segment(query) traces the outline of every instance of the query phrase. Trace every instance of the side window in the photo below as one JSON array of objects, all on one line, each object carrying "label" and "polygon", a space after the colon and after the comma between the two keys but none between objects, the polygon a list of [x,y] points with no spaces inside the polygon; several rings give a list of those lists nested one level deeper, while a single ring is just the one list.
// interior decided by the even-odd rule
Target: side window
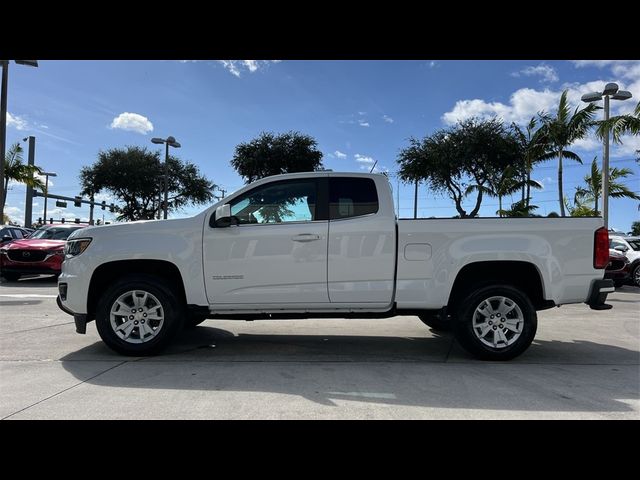
[{"label": "side window", "polygon": [[379,206],[377,193],[375,182],[369,178],[350,178],[330,177],[329,198],[329,211],[330,219],[338,219],[354,217],[376,213],[378,212]]},{"label": "side window", "polygon": [[292,222],[313,221],[316,217],[317,182],[313,179],[300,179],[271,183],[254,189],[238,197],[230,202],[231,215],[236,217],[240,224],[272,224]]},{"label": "side window", "polygon": [[17,229],[12,229],[13,235],[14,238],[18,239],[22,239],[23,237],[23,233],[21,230]]}]

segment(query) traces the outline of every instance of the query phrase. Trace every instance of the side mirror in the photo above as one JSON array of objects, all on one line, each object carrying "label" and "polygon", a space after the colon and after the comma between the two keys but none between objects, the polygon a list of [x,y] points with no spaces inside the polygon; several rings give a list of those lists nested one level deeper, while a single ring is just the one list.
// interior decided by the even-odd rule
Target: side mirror
[{"label": "side mirror", "polygon": [[620,245],[615,247],[614,246],[614,250],[616,250],[624,253],[627,252],[628,248],[624,246]]},{"label": "side mirror", "polygon": [[221,228],[228,227],[232,224],[232,220],[230,207],[229,203],[221,206],[217,207],[215,214],[215,226]]},{"label": "side mirror", "polygon": [[2,243],[11,241],[14,239],[9,235],[3,235],[2,238]]}]

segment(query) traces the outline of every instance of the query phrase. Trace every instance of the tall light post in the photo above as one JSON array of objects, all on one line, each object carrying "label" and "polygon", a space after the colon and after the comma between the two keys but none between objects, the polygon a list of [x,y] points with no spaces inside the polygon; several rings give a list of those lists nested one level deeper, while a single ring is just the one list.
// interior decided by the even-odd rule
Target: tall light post
[{"label": "tall light post", "polygon": [[[619,91],[619,86],[615,83],[608,83],[602,92],[595,92],[583,95],[581,98],[583,102],[591,103],[596,102],[604,98],[604,119],[606,123],[609,119],[610,98],[616,100],[626,100],[632,98],[632,94],[627,91]],[[602,174],[603,216],[605,228],[609,228],[608,202],[609,192],[609,129],[605,126],[604,150],[603,159]]]},{"label": "tall light post", "polygon": [[[0,60],[0,64],[2,68],[2,75],[0,101],[0,221],[3,221],[4,215],[4,165],[6,146],[6,129],[8,76],[9,60]],[[15,60],[15,63],[34,67],[38,66],[37,60]]]},{"label": "tall light post", "polygon": [[48,186],[48,179],[51,175],[51,177],[56,177],[57,175],[56,173],[52,172],[43,172],[43,174],[46,178],[44,194],[44,206],[43,219],[45,226],[47,223],[47,206]]},{"label": "tall light post", "polygon": [[[30,228],[32,224],[32,216],[33,194],[33,188],[27,184],[26,188],[25,207],[25,215],[24,228]],[[35,163],[35,136],[30,136],[23,139],[23,141],[28,141],[29,148],[28,155],[28,166],[33,167]]]},{"label": "tall light post", "polygon": [[155,144],[165,144],[166,146],[165,156],[164,173],[164,200],[163,204],[164,209],[163,218],[167,220],[168,210],[168,170],[169,147],[180,148],[181,146],[174,137],[170,136],[165,139],[157,138],[152,138],[151,142]]}]

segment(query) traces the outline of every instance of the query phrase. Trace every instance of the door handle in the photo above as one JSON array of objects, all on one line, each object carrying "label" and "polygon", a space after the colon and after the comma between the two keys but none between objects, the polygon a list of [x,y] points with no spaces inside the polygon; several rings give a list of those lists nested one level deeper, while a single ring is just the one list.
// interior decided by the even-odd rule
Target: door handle
[{"label": "door handle", "polygon": [[301,234],[292,237],[292,240],[298,242],[308,242],[318,240],[320,239],[320,236],[316,234]]}]

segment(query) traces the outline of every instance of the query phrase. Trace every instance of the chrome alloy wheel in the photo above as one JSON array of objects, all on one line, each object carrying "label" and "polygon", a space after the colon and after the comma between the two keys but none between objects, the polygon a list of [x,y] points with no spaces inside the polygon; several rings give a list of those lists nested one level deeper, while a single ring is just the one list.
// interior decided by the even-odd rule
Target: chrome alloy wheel
[{"label": "chrome alloy wheel", "polygon": [[148,292],[141,290],[134,290],[121,294],[112,305],[110,312],[110,322],[111,326],[118,337],[126,342],[135,344],[147,342],[153,339],[160,331],[164,323],[164,311],[160,302],[155,296]]},{"label": "chrome alloy wheel", "polygon": [[633,277],[634,284],[638,287],[640,287],[640,266],[636,267],[634,272]]},{"label": "chrome alloy wheel", "polygon": [[511,345],[519,338],[522,333],[524,324],[524,318],[521,308],[512,300],[503,296],[495,296],[486,299],[479,304],[473,315],[472,325],[473,331],[476,336],[483,344],[496,349],[504,348]]}]

